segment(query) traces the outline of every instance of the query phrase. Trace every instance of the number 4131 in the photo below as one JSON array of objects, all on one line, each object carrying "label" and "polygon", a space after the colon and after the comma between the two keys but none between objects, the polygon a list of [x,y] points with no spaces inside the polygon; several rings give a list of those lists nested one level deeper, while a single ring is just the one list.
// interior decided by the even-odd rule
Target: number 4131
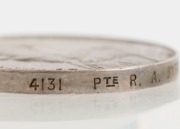
[{"label": "number 4131", "polygon": [[45,79],[43,78],[41,79],[33,78],[29,86],[30,88],[34,88],[35,91],[39,89],[37,88],[41,88],[41,90],[45,90],[46,89],[50,90],[54,90],[58,88],[58,90],[61,90],[61,78],[57,79],[53,78],[49,78]]}]

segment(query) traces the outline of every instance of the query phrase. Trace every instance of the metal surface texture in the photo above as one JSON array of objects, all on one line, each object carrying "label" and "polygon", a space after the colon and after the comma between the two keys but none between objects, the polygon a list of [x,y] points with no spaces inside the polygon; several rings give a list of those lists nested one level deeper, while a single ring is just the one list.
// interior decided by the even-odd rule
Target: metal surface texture
[{"label": "metal surface texture", "polygon": [[176,52],[171,49],[161,46],[130,40],[88,38],[66,37],[7,37],[0,39],[0,92],[36,94],[60,94],[83,93],[99,93],[116,92],[133,90],[156,86],[170,81],[174,79],[178,72],[178,60]]}]

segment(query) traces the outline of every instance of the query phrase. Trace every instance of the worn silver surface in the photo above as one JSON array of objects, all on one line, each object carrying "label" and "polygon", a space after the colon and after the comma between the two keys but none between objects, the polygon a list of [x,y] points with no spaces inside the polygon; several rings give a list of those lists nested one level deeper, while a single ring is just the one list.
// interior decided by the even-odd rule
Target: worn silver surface
[{"label": "worn silver surface", "polygon": [[177,56],[174,51],[165,47],[144,43],[134,41],[130,41],[113,39],[73,38],[61,37],[27,37],[23,38],[0,38],[0,91],[3,92],[29,93],[36,94],[50,93],[51,94],[78,93],[90,93],[113,92],[132,90],[155,86],[165,83],[175,78],[177,74],[178,68]]}]

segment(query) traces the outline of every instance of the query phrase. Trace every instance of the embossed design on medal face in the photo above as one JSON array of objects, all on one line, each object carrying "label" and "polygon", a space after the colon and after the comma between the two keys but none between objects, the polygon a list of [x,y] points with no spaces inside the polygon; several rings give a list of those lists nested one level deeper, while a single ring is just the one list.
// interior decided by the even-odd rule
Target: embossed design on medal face
[{"label": "embossed design on medal face", "polygon": [[35,39],[27,40],[29,39],[15,39],[7,40],[3,39],[5,40],[0,41],[1,45],[0,50],[0,67],[5,68],[3,67],[14,69],[27,69],[32,70],[30,69],[45,70],[86,70],[109,69],[120,69],[132,66],[142,65],[154,63],[163,60],[167,59],[169,57],[169,53],[160,47],[150,46],[152,45],[129,43],[121,41],[103,42],[99,42],[99,40],[89,40],[77,39],[73,40],[61,39],[53,39],[49,40]]}]

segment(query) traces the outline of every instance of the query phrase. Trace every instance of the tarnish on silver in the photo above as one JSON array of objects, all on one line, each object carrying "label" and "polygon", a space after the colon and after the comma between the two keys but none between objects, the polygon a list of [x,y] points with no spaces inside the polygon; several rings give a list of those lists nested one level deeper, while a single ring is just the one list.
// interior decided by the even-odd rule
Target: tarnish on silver
[{"label": "tarnish on silver", "polygon": [[177,76],[178,70],[178,60],[176,52],[171,49],[161,46],[129,40],[108,39],[67,37],[9,37],[9,38],[0,38],[0,92],[36,94],[59,94],[82,93],[98,93],[117,92],[141,89],[148,87],[151,87],[163,84],[172,80]]}]

